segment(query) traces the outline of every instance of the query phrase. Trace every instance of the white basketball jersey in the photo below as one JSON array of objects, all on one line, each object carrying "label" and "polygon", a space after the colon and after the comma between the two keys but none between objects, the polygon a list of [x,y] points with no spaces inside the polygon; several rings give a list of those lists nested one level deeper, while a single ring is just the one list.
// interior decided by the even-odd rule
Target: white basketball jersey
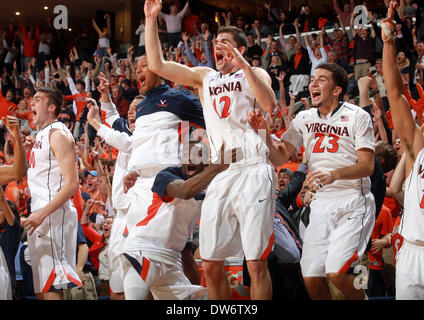
[{"label": "white basketball jersey", "polygon": [[418,154],[412,169],[405,182],[404,211],[401,220],[399,233],[409,242],[414,242],[420,245],[424,245],[424,148]]},{"label": "white basketball jersey", "polygon": [[249,86],[248,80],[242,70],[238,70],[237,72],[224,75],[216,71],[211,71],[204,77],[203,84],[203,112],[210,145],[212,162],[215,162],[223,141],[225,141],[225,154],[231,153],[231,149],[236,148],[240,149],[243,156],[240,163],[259,158],[267,159],[268,149],[265,142],[250,126],[247,121],[248,113],[255,108],[260,108]]},{"label": "white basketball jersey", "polygon": [[[31,194],[31,208],[32,212],[39,210],[46,206],[56,195],[65,183],[58,163],[50,148],[50,131],[53,129],[63,130],[72,137],[72,135],[68,128],[61,122],[56,121],[46,126],[37,133],[35,142],[30,155],[28,169],[28,184]],[[71,205],[70,199],[64,205]]]},{"label": "white basketball jersey", "polygon": [[[339,107],[330,114],[326,116],[321,115],[316,107],[300,112],[292,122],[290,128],[283,134],[282,139],[288,141],[299,150],[303,142],[310,172],[327,170],[330,171],[351,166],[357,162],[357,158],[356,151],[362,148],[375,149],[375,141],[372,123],[370,115],[359,107],[345,102],[339,104]],[[328,185],[326,185],[317,192],[317,197],[321,192],[334,191],[350,193],[357,191],[368,192],[370,189],[370,178],[366,178],[351,180],[338,180]]]},{"label": "white basketball jersey", "polygon": [[181,163],[181,145],[179,142],[179,127],[182,121],[177,115],[169,112],[158,112],[142,116],[137,119],[135,125],[135,129],[133,133],[133,144],[131,156],[129,160],[128,167],[129,172],[134,171],[144,178],[154,178],[158,172],[169,166],[179,166]]},{"label": "white basketball jersey", "polygon": [[153,193],[153,199],[144,216],[131,230],[126,241],[126,245],[124,251],[135,251],[140,250],[144,253],[159,255],[166,261],[174,261],[179,259],[180,255],[192,232],[195,224],[200,217],[202,201],[197,201],[193,199],[186,200],[168,197],[165,203],[156,193]]}]

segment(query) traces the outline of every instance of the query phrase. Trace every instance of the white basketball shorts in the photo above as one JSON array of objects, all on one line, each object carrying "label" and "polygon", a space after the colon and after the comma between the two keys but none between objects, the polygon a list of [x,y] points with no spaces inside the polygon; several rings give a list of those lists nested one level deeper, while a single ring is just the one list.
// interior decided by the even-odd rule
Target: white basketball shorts
[{"label": "white basketball shorts", "polygon": [[301,261],[301,266],[303,277],[324,277],[330,273],[345,273],[360,263],[362,256],[365,251],[373,229],[375,220],[375,204],[373,195],[369,192],[364,195],[359,194],[348,197],[339,197],[333,193],[317,199],[311,202],[310,222],[305,231]]},{"label": "white basketball shorts", "polygon": [[404,240],[397,256],[396,271],[396,300],[424,300],[424,276],[423,272],[424,264],[424,246],[420,246]]},{"label": "white basketball shorts", "polygon": [[275,174],[271,165],[265,162],[252,165],[238,166],[232,165],[226,170],[218,174],[210,184],[206,191],[206,195],[202,205],[199,234],[200,257],[205,260],[222,261],[227,257],[239,255],[242,249],[247,260],[262,260],[266,259],[273,246],[274,238],[274,227],[273,223],[275,207]]},{"label": "white basketball shorts", "polygon": [[76,209],[72,206],[63,206],[48,216],[36,230],[30,235],[28,235],[28,247],[30,254],[31,263],[35,293],[46,293],[53,290],[66,289],[77,286],[81,286],[81,282],[76,271],[76,255],[78,219]]}]

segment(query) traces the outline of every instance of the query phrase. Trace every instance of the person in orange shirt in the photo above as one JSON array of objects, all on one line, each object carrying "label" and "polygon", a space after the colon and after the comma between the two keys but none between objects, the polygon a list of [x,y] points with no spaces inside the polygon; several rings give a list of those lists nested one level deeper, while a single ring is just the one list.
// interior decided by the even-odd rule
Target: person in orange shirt
[{"label": "person in orange shirt", "polygon": [[28,126],[29,126],[31,130],[36,130],[36,127],[33,122],[33,113],[28,107],[29,105],[27,100],[23,99],[19,102],[18,106],[18,110],[15,116],[19,119],[28,121]]},{"label": "person in orange shirt", "polygon": [[26,177],[15,181],[10,182],[7,186],[5,191],[5,195],[7,199],[15,203],[15,204],[18,209],[20,216],[25,216],[28,214],[27,209],[27,202],[30,196],[30,192],[28,186]]},{"label": "person in orange shirt", "polygon": [[87,94],[89,90],[86,86],[85,82],[80,79],[76,80],[76,84],[71,75],[70,66],[66,66],[66,80],[72,95],[63,96],[65,101],[73,101],[73,108],[76,118],[76,120],[73,134],[76,139],[80,137],[81,133],[80,126],[81,126],[80,121],[80,117],[83,110],[87,104]]},{"label": "person in orange shirt", "polygon": [[3,96],[3,94],[1,84],[1,80],[0,83],[0,119],[9,115],[13,115],[17,111],[18,107],[16,105],[12,100],[14,95],[12,89],[8,89],[6,93],[6,96]]},{"label": "person in orange shirt", "polygon": [[[369,265],[369,275],[367,295],[370,297],[377,297],[386,296],[386,291],[383,273],[383,269],[384,263],[382,255],[382,250],[374,246],[368,251]],[[387,207],[383,205],[381,210],[375,223],[374,228],[371,235],[371,239],[374,245],[375,244],[375,240],[383,238],[392,232],[393,228],[393,224],[391,211]]]}]

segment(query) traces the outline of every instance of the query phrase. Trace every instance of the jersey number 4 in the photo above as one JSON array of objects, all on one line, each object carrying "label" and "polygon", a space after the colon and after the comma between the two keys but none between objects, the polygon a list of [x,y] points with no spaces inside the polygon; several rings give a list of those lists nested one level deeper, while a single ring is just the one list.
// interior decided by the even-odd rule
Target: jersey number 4
[{"label": "jersey number 4", "polygon": [[339,137],[333,134],[329,134],[328,138],[330,139],[328,141],[331,146],[332,147],[325,147],[321,146],[323,141],[325,137],[325,134],[321,133],[316,133],[315,135],[315,139],[317,139],[313,150],[313,153],[322,153],[326,150],[331,153],[333,153],[337,152],[339,148],[338,142]]},{"label": "jersey number 4", "polygon": [[218,99],[214,99],[213,104],[214,109],[220,119],[226,118],[230,116],[231,111],[229,111],[231,103],[231,98],[227,96],[224,96],[219,99],[219,103],[220,105],[223,101],[224,102],[224,106],[220,115],[219,113],[216,106],[216,100]]}]

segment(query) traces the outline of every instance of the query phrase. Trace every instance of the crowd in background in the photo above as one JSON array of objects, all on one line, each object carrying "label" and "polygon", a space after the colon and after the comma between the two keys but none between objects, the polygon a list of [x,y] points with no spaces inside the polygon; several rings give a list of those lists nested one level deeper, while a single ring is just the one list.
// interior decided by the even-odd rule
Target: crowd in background
[{"label": "crowd in background", "polygon": [[[404,152],[393,130],[382,70],[381,56],[383,47],[378,22],[387,12],[387,1],[333,1],[332,5],[323,4],[319,12],[315,12],[309,4],[296,5],[290,0],[281,7],[271,0],[258,5],[255,17],[243,17],[237,7],[208,16],[205,12],[194,12],[189,1],[164,3],[159,20],[159,34],[165,59],[191,66],[206,66],[214,68],[214,44],[217,27],[233,25],[244,30],[248,41],[246,57],[251,65],[268,70],[279,105],[267,118],[269,128],[275,139],[279,139],[298,112],[310,106],[308,86],[310,77],[317,65],[323,62],[333,62],[342,66],[349,75],[349,85],[345,100],[365,108],[372,116],[377,144],[376,156],[384,171],[386,188],[382,187],[377,191],[383,198],[365,263],[371,269],[368,296],[393,296],[393,252],[383,249],[382,238],[392,232],[395,222],[402,212],[402,201],[392,192],[390,184],[393,173]],[[1,42],[0,49],[0,119],[10,114],[20,119],[22,139],[35,135],[37,131],[32,122],[31,99],[38,87],[57,87],[66,97],[59,119],[73,132],[76,143],[81,188],[73,198],[86,240],[77,245],[87,243],[89,258],[84,268],[93,272],[96,290],[92,298],[108,296],[106,266],[99,261],[99,254],[106,246],[114,214],[110,201],[112,178],[118,151],[96,137],[96,132],[87,122],[87,98],[100,99],[98,74],[103,73],[110,84],[112,100],[122,118],[126,118],[130,104],[137,95],[145,95],[137,81],[136,66],[137,60],[144,52],[144,18],[135,32],[138,42],[123,47],[114,39],[110,24],[110,16],[106,13],[101,21],[92,20],[92,25],[85,26],[78,36],[67,39],[62,32],[53,29],[49,20],[42,26],[11,23],[0,31]],[[397,63],[403,76],[405,91],[418,124],[423,124],[424,94],[420,85],[424,80],[424,28],[421,22],[424,15],[424,9],[421,1],[401,0],[396,17],[396,46],[398,54]],[[26,233],[21,230],[15,233],[14,239],[0,236],[2,246],[9,240],[9,253],[15,267],[9,270],[16,280],[14,294],[15,299],[32,296],[24,254]],[[30,194],[25,178],[2,187],[7,199],[13,203],[19,216],[26,216],[30,210]],[[302,160],[300,154],[281,167],[275,168],[280,192],[285,188]],[[13,143],[4,126],[0,126],[0,165],[13,163]],[[355,5],[365,5],[368,10],[368,23],[361,28],[355,27]],[[300,210],[309,203],[303,198],[305,185],[291,211]],[[188,91],[196,97],[198,93],[190,87],[184,87],[177,83],[167,83],[176,88]]]}]

